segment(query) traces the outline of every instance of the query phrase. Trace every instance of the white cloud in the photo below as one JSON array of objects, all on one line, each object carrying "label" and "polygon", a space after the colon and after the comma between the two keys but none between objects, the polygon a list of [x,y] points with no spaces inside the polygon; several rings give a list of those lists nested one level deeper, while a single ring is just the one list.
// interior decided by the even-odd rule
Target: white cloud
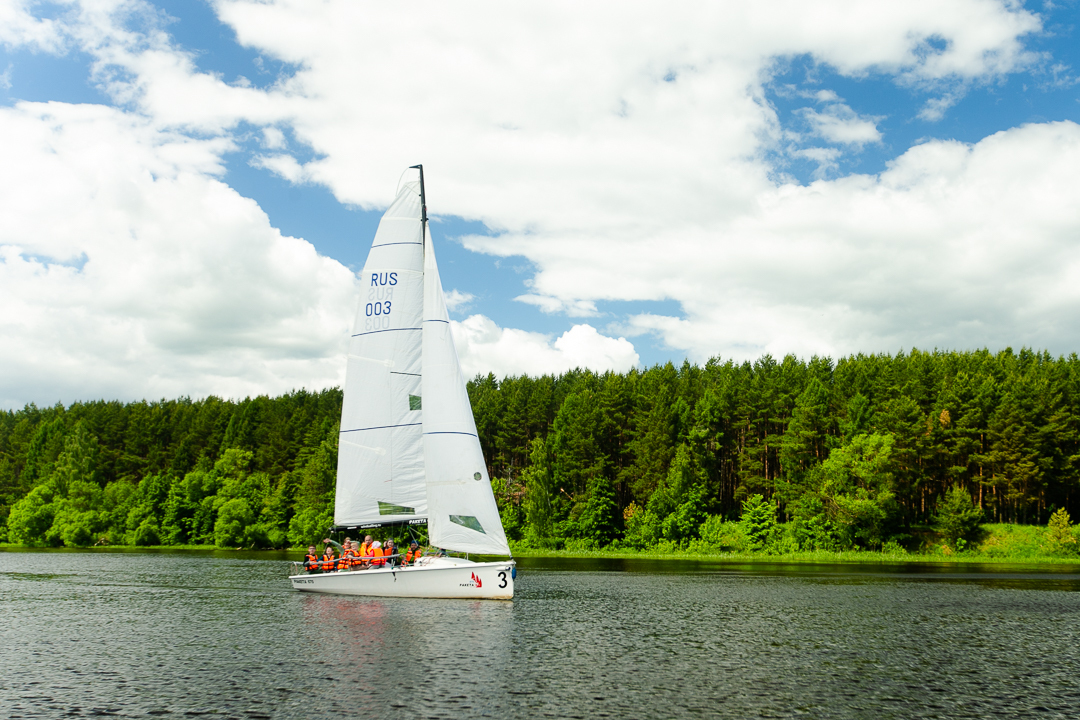
[{"label": "white cloud", "polygon": [[917,116],[921,119],[931,122],[937,122],[944,118],[945,114],[960,98],[956,93],[948,93],[940,97],[927,100],[919,112]]},{"label": "white cloud", "polygon": [[459,291],[455,288],[445,293],[445,303],[449,312],[456,312],[465,310],[475,298],[472,294]]},{"label": "white cloud", "polygon": [[279,129],[275,127],[267,127],[263,129],[263,139],[262,143],[265,148],[275,150],[279,150],[285,148],[287,143],[283,132]]},{"label": "white cloud", "polygon": [[0,44],[13,48],[26,47],[36,50],[54,53],[63,51],[64,46],[63,34],[54,20],[47,18],[38,18],[33,13],[34,0],[4,0],[0,5]]},{"label": "white cloud", "polygon": [[525,294],[515,298],[517,301],[536,306],[546,313],[563,313],[571,317],[595,317],[599,314],[594,301],[588,300],[572,300],[550,296],[531,294]]},{"label": "white cloud", "polygon": [[266,169],[294,184],[299,184],[309,180],[309,175],[306,169],[291,155],[283,154],[275,155],[259,155],[254,157],[251,162],[252,166]]},{"label": "white cloud", "polygon": [[860,116],[845,104],[837,102],[827,106],[821,113],[811,108],[803,108],[801,113],[811,126],[814,134],[830,142],[861,147],[867,143],[880,143],[881,135],[877,128],[877,123],[884,118],[880,116]]},{"label": "white cloud", "polygon": [[[626,321],[626,334],[648,332],[693,355],[894,350],[902,345],[1030,344],[1075,348],[1075,279],[1077,125],[1032,125],[995,135],[974,146],[934,141],[907,151],[883,175],[823,179],[836,162],[835,147],[800,151],[819,164],[819,180],[806,187],[777,183],[767,159],[786,138],[764,89],[779,58],[807,55],[853,78],[875,71],[935,92],[1000,77],[1032,63],[1022,39],[1041,28],[1037,16],[1012,3],[981,0],[881,2],[730,2],[666,7],[661,14],[650,4],[424,5],[418,9],[377,3],[221,0],[214,7],[247,47],[300,69],[265,90],[197,70],[193,57],[173,46],[156,12],[138,0],[87,0],[52,20],[33,19],[28,2],[2,5],[0,41],[58,53],[74,47],[94,57],[94,77],[122,109],[53,104],[2,109],[2,311],[6,399],[262,392],[336,381],[352,302],[353,277],[301,240],[279,236],[260,209],[223,184],[223,154],[238,148],[232,134],[246,123],[262,129],[266,152],[252,161],[291,181],[324,183],[340,200],[367,208],[385,205],[403,168],[424,160],[431,212],[481,220],[504,235],[465,238],[466,246],[500,256],[524,255],[538,270],[522,302],[578,318],[595,314],[598,301],[672,299],[682,305],[684,318],[642,314]],[[624,369],[637,360],[632,344],[578,324],[558,339],[504,327],[476,315],[454,326],[468,371],[538,372],[583,365]],[[827,90],[808,119],[819,137],[851,148],[880,140],[876,118],[858,116]],[[306,152],[285,154],[284,132]]]},{"label": "white cloud", "polygon": [[490,372],[500,377],[508,375],[558,373],[577,368],[587,368],[597,371],[611,370],[625,371],[638,364],[639,358],[632,344],[623,337],[616,339],[604,336],[588,324],[575,325],[552,342],[551,336],[522,330],[498,327],[493,321],[482,315],[474,315],[461,322],[452,321],[452,330],[463,371],[469,377]]},{"label": "white cloud", "polygon": [[816,179],[823,179],[827,177],[831,171],[837,170],[839,166],[838,161],[841,155],[841,151],[835,148],[811,147],[801,149],[793,152],[793,156],[804,158],[817,163],[818,166],[812,175]]},{"label": "white cloud", "polygon": [[220,171],[219,156],[228,146],[220,139],[199,140],[155,130],[138,118],[102,106],[26,103],[0,110],[0,166],[20,171],[0,174],[0,312],[0,405],[99,397],[134,398],[216,393],[228,396],[285,391],[299,386],[322,387],[340,382],[341,360],[356,292],[353,275],[335,261],[317,255],[309,242],[280,235],[257,205],[213,177]]}]

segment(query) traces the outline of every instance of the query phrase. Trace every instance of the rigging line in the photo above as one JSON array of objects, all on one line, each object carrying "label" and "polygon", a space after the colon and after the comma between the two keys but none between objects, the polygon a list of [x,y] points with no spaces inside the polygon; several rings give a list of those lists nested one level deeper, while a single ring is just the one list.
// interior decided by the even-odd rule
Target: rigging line
[{"label": "rigging line", "polygon": [[354,334],[350,337],[356,337],[370,334],[374,334],[384,332],[399,331],[418,330],[422,330],[422,328],[390,328],[386,329]]},{"label": "rigging line", "polygon": [[387,429],[416,426],[422,425],[422,423],[411,423],[409,424],[402,424],[383,426],[379,426],[364,428],[359,428],[339,431],[341,434],[355,432],[365,431],[379,429]]}]

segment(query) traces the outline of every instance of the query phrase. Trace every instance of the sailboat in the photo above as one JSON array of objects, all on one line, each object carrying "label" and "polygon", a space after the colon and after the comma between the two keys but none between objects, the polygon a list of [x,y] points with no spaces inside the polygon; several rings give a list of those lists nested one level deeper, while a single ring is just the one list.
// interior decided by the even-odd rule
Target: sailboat
[{"label": "sailboat", "polygon": [[293,588],[299,591],[393,597],[513,599],[516,568],[513,559],[477,563],[468,555],[511,556],[494,497],[453,339],[442,286],[429,233],[423,167],[418,164],[418,179],[402,183],[394,201],[382,218],[360,278],[361,295],[349,345],[340,434],[333,530],[356,531],[356,538],[371,529],[427,525],[429,544],[443,552],[427,554],[413,565],[290,576]]}]

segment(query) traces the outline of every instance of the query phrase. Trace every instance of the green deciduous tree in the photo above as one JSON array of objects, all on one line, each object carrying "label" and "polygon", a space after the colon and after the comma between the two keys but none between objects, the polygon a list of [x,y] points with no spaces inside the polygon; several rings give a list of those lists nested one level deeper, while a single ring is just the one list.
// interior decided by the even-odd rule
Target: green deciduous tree
[{"label": "green deciduous tree", "polygon": [[793,510],[798,522],[805,526],[803,532],[819,536],[822,542],[832,534],[842,547],[878,547],[893,533],[900,516],[893,486],[893,438],[889,434],[856,435],[850,442],[833,450],[822,464],[812,470],[808,476],[806,497],[797,502]]}]

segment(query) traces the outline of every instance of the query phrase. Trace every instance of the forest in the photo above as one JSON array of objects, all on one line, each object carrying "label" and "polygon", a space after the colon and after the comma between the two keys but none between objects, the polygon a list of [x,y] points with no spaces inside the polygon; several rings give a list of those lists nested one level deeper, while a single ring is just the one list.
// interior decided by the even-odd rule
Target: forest
[{"label": "forest", "polygon": [[[959,548],[983,522],[1070,527],[1069,514],[1075,517],[1080,473],[1080,359],[1030,350],[918,352],[810,359],[762,357],[755,362],[711,361],[598,374],[584,369],[538,377],[476,377],[468,386],[476,423],[507,533],[516,548],[627,549],[706,547],[769,551],[912,548],[929,528]],[[0,412],[0,541],[29,545],[205,545],[264,548],[303,546],[324,536],[332,521],[341,391],[332,389],[234,401],[215,397],[137,402],[97,401]]]}]

